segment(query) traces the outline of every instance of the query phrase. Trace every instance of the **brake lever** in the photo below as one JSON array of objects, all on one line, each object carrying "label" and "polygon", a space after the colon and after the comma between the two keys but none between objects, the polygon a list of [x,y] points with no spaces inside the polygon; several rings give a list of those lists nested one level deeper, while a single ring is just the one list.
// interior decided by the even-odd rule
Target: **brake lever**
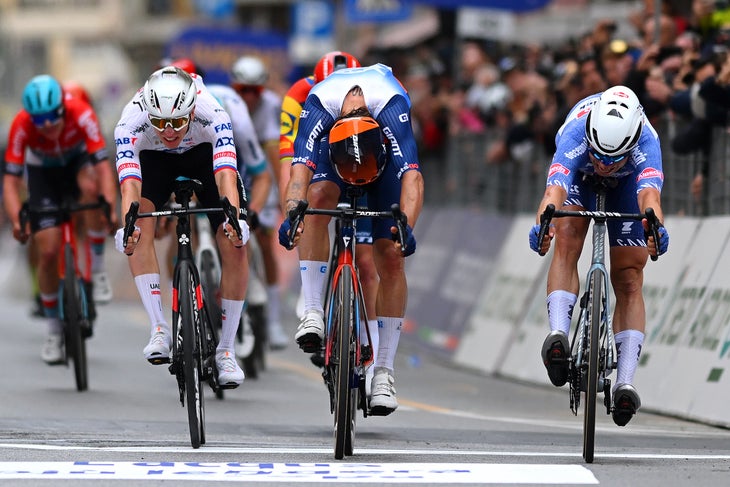
[{"label": "brake lever", "polygon": [[135,201],[130,204],[129,209],[125,216],[125,224],[123,238],[123,245],[126,249],[128,240],[134,232],[136,222],[139,210],[139,201]]},{"label": "brake lever", "polygon": [[308,200],[299,200],[296,207],[289,210],[287,217],[290,222],[290,229],[288,235],[288,242],[287,249],[292,250],[294,246],[294,239],[297,231],[303,220],[308,204]]},{"label": "brake lever", "polygon": [[[555,206],[552,204],[548,204],[543,212],[540,216],[540,230],[538,234],[538,248],[541,249],[544,238],[547,233],[552,219],[555,212]],[[546,254],[540,250],[538,252],[539,256],[544,256]]]}]

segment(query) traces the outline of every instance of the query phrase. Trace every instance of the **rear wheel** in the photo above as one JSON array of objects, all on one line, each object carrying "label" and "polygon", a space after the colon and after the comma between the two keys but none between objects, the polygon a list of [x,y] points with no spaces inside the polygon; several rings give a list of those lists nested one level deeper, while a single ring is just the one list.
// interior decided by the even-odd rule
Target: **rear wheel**
[{"label": "rear wheel", "polygon": [[63,311],[65,326],[65,335],[66,353],[73,359],[76,385],[78,391],[85,391],[88,387],[88,373],[84,335],[84,331],[88,325],[85,321],[80,280],[76,274],[73,250],[69,244],[64,247],[64,257],[65,261],[63,291]]},{"label": "rear wheel", "polygon": [[179,292],[178,299],[183,341],[183,368],[189,428],[192,448],[199,448],[201,444],[205,443],[204,430],[204,399],[202,387],[201,366],[200,360],[201,346],[195,317],[197,313],[197,302],[192,274],[189,269],[180,271]]},{"label": "rear wheel", "polygon": [[345,265],[339,277],[336,293],[333,297],[334,301],[336,331],[333,343],[332,360],[334,364],[335,397],[334,412],[334,451],[336,459],[341,459],[346,455],[352,455],[353,449],[355,429],[355,411],[357,403],[356,398],[352,396],[357,392],[352,386],[353,366],[352,339],[354,320],[354,295],[351,268]]},{"label": "rear wheel", "polygon": [[252,377],[257,379],[259,371],[265,370],[266,364],[267,328],[266,306],[263,304],[248,305],[246,311],[248,317],[253,339],[253,350],[243,361],[245,375]]},{"label": "rear wheel", "polygon": [[590,293],[588,303],[590,329],[588,337],[588,357],[584,412],[584,436],[583,457],[587,463],[593,463],[594,453],[596,409],[599,373],[598,369],[599,355],[599,331],[604,299],[602,274],[598,272],[592,272],[590,279]]}]

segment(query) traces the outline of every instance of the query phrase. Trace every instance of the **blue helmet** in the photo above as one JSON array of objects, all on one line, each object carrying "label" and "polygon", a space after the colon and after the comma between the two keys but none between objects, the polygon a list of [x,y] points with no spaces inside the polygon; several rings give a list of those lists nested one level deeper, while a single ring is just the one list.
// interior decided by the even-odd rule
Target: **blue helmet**
[{"label": "blue helmet", "polygon": [[22,99],[24,109],[31,115],[38,115],[48,113],[59,109],[63,103],[63,93],[61,85],[56,79],[49,75],[44,74],[36,76],[30,80],[24,89]]}]

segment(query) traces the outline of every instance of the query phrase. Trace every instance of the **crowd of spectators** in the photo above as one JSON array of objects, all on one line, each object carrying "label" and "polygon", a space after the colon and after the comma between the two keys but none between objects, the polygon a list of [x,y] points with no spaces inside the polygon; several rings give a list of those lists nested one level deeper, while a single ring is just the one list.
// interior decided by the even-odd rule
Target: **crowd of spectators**
[{"label": "crowd of spectators", "polygon": [[[642,8],[618,25],[616,20],[598,20],[589,32],[558,45],[546,46],[532,45],[512,46],[481,40],[464,40],[453,54],[441,38],[404,52],[373,53],[373,59],[390,64],[412,96],[414,120],[428,170],[429,160],[444,159],[449,138],[466,134],[493,134],[484,155],[484,164],[500,164],[532,157],[536,146],[549,157],[554,150],[554,136],[570,108],[582,98],[617,84],[629,86],[638,94],[648,117],[656,127],[666,117],[681,121],[680,129],[668,142],[676,154],[710,153],[712,126],[726,126],[730,100],[730,6],[713,0],[692,0],[691,13],[679,14],[672,9],[671,2],[662,2],[662,12],[655,14],[652,0],[647,0]],[[703,171],[698,171],[693,189],[698,197],[702,187]],[[635,33],[618,37],[618,31]]]}]

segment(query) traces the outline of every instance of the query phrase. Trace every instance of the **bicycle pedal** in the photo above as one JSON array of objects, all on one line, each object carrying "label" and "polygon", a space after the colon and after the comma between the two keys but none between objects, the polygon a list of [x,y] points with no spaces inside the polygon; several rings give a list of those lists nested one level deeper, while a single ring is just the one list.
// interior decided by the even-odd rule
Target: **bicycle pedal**
[{"label": "bicycle pedal", "polygon": [[318,334],[313,333],[309,333],[301,337],[297,342],[301,350],[307,353],[314,353],[320,350],[321,346],[321,339]]},{"label": "bicycle pedal", "polygon": [[234,389],[240,386],[238,385],[240,384],[233,383],[229,383],[223,384],[219,383],[218,386],[219,389],[224,390]]}]

